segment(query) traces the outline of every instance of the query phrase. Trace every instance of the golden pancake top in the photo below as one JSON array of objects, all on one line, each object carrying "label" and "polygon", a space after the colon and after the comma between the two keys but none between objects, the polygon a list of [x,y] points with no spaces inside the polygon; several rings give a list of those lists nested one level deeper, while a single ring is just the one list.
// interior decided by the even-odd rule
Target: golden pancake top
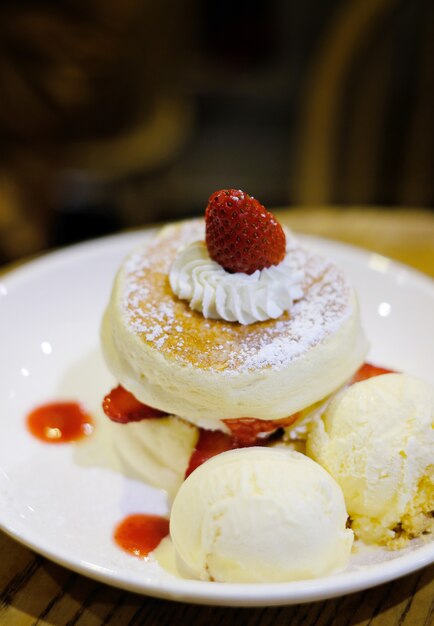
[{"label": "golden pancake top", "polygon": [[293,305],[291,311],[274,320],[244,325],[235,322],[207,319],[189,308],[189,304],[173,294],[169,282],[169,270],[179,247],[195,240],[204,239],[204,221],[192,220],[164,228],[157,236],[146,239],[142,247],[134,252],[124,263],[118,277],[120,289],[118,302],[123,323],[150,348],[154,349],[167,359],[182,365],[218,372],[252,371],[273,368],[281,369],[332,334],[353,314],[352,290],[342,271],[325,259],[306,250],[290,235],[288,241],[290,263],[294,270],[303,272],[303,297]]}]

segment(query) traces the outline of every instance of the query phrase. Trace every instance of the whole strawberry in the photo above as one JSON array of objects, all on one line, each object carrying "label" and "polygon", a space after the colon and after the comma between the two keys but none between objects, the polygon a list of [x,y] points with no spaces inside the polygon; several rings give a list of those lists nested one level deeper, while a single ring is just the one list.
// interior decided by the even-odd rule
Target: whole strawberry
[{"label": "whole strawberry", "polygon": [[226,189],[215,192],[210,196],[205,215],[206,231],[206,243],[210,257],[224,268],[227,272],[242,272],[248,274],[280,263],[285,256],[286,240],[283,229],[271,213],[266,210],[257,200],[240,190]]}]

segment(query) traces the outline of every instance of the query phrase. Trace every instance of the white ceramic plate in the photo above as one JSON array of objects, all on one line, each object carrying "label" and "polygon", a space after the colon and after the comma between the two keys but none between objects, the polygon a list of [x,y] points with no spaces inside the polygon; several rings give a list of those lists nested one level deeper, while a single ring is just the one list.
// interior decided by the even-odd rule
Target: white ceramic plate
[{"label": "white ceramic plate", "polygon": [[[404,551],[389,553],[378,550],[355,555],[347,572],[315,580],[276,584],[222,584],[179,579],[162,570],[156,562],[136,559],[118,549],[112,540],[113,527],[126,515],[133,512],[168,513],[168,507],[164,493],[124,475],[111,455],[110,441],[105,439],[100,403],[102,398],[113,382],[105,367],[99,352],[99,325],[117,266],[132,247],[153,233],[146,232],[122,235],[80,245],[44,257],[0,279],[0,526],[11,536],[49,558],[82,574],[128,590],[164,598],[208,604],[251,606],[289,604],[329,598],[373,586],[409,573],[434,561],[434,541]],[[304,238],[306,242],[344,267],[358,290],[365,328],[372,346],[369,358],[372,362],[399,369],[434,383],[433,321],[434,289],[431,279],[388,259],[340,244],[314,238]],[[75,399],[84,403],[97,419],[95,434],[84,443],[56,445],[42,444],[26,431],[25,417],[29,410],[46,400]]]}]

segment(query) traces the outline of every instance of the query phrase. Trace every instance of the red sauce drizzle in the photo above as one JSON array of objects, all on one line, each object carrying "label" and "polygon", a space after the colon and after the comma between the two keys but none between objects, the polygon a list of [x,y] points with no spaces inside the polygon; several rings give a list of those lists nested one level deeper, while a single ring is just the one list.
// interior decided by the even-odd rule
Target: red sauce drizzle
[{"label": "red sauce drizzle", "polygon": [[133,514],[128,516],[118,524],[114,532],[114,539],[116,543],[120,548],[129,553],[138,557],[145,557],[158,546],[162,539],[169,534],[169,520],[161,516],[150,514]]},{"label": "red sauce drizzle", "polygon": [[93,423],[91,418],[81,406],[75,402],[53,402],[39,406],[28,414],[27,419],[27,426],[32,435],[46,443],[54,444],[75,441],[93,433]]}]

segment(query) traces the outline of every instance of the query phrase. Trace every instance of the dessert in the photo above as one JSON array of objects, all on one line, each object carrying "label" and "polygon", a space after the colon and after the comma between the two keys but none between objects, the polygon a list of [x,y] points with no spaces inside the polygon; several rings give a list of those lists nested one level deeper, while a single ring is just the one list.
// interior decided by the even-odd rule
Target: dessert
[{"label": "dessert", "polygon": [[316,577],[344,569],[348,562],[353,541],[353,532],[346,528],[347,513],[342,492],[337,484],[326,471],[307,457],[294,451],[252,447],[223,453],[209,460],[192,473],[181,486],[173,504],[170,522],[170,533],[178,558],[180,571],[187,577],[224,582],[282,582]]},{"label": "dessert", "polygon": [[384,374],[353,385],[333,399],[319,420],[312,424],[307,443],[307,453],[330,473],[342,488],[355,535],[367,543],[386,545],[392,548],[402,547],[412,538],[434,531],[434,391],[427,383],[403,374]]},{"label": "dessert", "polygon": [[[429,426],[426,415],[417,427],[403,415],[394,416],[404,396],[398,383],[390,391],[389,405],[383,391],[370,395],[370,389],[382,389],[381,379],[402,380],[397,374],[363,362],[368,346],[361,327],[356,296],[344,273],[332,263],[304,247],[254,199],[238,190],[223,190],[211,195],[204,220],[192,220],[167,226],[128,257],[117,274],[100,332],[105,360],[120,385],[104,398],[103,409],[112,420],[122,423],[115,441],[123,458],[147,482],[167,490],[174,501],[171,516],[171,536],[185,575],[208,580],[231,581],[285,581],[320,576],[346,567],[354,535],[346,526],[349,508],[355,537],[384,544],[382,534],[415,536],[432,528],[424,522],[432,510],[432,469],[427,460],[433,452],[415,452],[415,444],[399,447],[412,427],[418,440]],[[381,493],[390,469],[376,455],[378,437],[386,442],[386,458],[401,457],[400,473],[391,475],[389,492]],[[368,399],[355,408],[352,398],[363,397],[366,388]],[[398,487],[405,496],[393,498],[392,491]],[[417,406],[412,390],[407,407]],[[384,425],[375,418],[379,411],[384,413]],[[308,459],[302,440],[308,436]],[[357,507],[366,498],[366,508]]]}]

